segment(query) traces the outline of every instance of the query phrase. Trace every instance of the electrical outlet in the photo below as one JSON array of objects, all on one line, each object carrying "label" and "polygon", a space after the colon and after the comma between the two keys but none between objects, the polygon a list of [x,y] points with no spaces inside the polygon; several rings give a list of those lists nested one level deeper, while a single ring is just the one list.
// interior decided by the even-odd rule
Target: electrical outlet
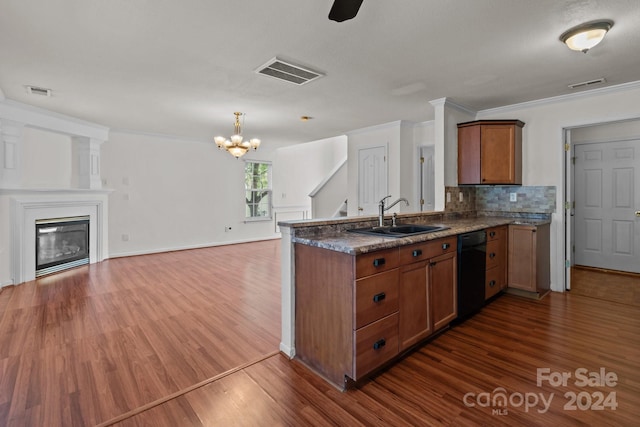
[{"label": "electrical outlet", "polygon": [[517,200],[517,193],[510,193],[510,202],[516,202]]},{"label": "electrical outlet", "polygon": [[232,227],[230,226],[225,226],[224,229],[225,232],[228,232],[232,230]]},{"label": "electrical outlet", "polygon": [[462,192],[459,192],[459,201],[462,202],[463,202],[464,198],[464,196]]},{"label": "electrical outlet", "polygon": [[122,234],[121,239],[122,237],[122,241],[126,242],[129,241],[129,235],[127,234]]},{"label": "electrical outlet", "polygon": [[451,195],[448,191],[446,194],[446,199],[447,203],[451,202]]}]

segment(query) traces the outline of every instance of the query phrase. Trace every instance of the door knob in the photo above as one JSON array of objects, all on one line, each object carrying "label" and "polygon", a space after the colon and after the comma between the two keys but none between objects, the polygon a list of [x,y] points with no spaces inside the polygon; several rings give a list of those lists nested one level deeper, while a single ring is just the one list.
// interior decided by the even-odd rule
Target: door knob
[{"label": "door knob", "polygon": [[640,217],[640,209],[639,211],[635,211],[635,215],[636,217]]}]

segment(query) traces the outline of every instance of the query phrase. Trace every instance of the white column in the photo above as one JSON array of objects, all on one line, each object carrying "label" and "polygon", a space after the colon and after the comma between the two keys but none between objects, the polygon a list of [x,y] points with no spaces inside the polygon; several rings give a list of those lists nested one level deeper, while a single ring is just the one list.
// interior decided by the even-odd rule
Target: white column
[{"label": "white column", "polygon": [[5,119],[0,119],[0,134],[1,138],[0,143],[0,188],[20,188],[22,184],[22,136],[24,125],[25,124]]},{"label": "white column", "polygon": [[77,188],[86,189],[102,189],[102,184],[100,166],[100,146],[104,141],[93,138],[81,136],[75,136],[71,138],[73,143],[72,178],[72,185]]},{"label": "white column", "polygon": [[295,357],[295,268],[294,251],[291,233],[291,228],[287,226],[281,226],[280,229],[282,237],[281,240],[281,336],[280,351],[290,358]]}]

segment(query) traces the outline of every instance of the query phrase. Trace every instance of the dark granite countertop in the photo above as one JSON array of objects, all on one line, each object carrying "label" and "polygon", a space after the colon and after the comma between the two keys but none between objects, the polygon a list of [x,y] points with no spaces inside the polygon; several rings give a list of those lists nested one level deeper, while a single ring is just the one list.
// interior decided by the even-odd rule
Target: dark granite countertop
[{"label": "dark granite countertop", "polygon": [[[350,232],[345,230],[334,231],[315,235],[292,236],[292,242],[355,255],[361,254],[383,249],[387,249],[441,238],[508,224],[519,224],[536,226],[550,223],[550,220],[526,219],[520,218],[493,216],[479,216],[479,217],[456,219],[446,219],[430,222],[423,222],[427,224],[434,224],[443,225],[450,228],[445,230],[434,232],[403,237],[381,237]],[[318,226],[327,225],[328,221],[322,222],[318,221]]]}]

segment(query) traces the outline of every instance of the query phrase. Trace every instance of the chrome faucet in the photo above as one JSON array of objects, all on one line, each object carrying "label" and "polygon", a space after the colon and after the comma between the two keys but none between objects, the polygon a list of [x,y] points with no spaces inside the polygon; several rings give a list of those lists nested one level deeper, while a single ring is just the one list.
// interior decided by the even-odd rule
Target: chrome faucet
[{"label": "chrome faucet", "polygon": [[396,205],[398,203],[402,201],[406,202],[406,206],[409,206],[409,201],[405,198],[400,198],[395,201],[389,205],[385,207],[385,200],[391,197],[391,195],[389,195],[380,200],[379,205],[379,213],[378,224],[380,227],[384,226],[384,212],[389,209]]}]

